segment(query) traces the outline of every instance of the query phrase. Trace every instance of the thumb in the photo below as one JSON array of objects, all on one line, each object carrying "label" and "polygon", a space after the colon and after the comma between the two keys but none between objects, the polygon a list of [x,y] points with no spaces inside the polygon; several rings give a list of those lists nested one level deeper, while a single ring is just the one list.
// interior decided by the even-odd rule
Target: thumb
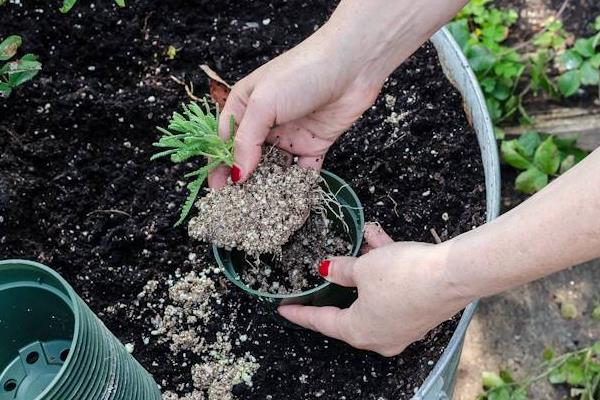
[{"label": "thumb", "polygon": [[251,95],[235,136],[234,147],[234,153],[235,161],[232,170],[232,179],[235,183],[245,181],[256,168],[260,160],[262,152],[262,146],[272,127],[275,121],[275,109],[270,104],[267,95],[262,95],[260,89],[256,89]]},{"label": "thumb", "polygon": [[331,257],[320,262],[318,271],[321,276],[328,281],[346,287],[356,287],[356,283],[354,277],[355,265],[356,257]]}]

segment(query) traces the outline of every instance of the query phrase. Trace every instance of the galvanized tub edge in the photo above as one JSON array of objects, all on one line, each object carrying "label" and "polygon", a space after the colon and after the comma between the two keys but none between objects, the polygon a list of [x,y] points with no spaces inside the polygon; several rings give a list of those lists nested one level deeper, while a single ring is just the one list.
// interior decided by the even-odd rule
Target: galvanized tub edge
[{"label": "galvanized tub edge", "polygon": [[[500,214],[500,164],[497,146],[492,123],[486,106],[485,99],[475,76],[461,50],[445,26],[431,37],[431,42],[435,47],[444,72],[452,84],[458,89],[462,96],[465,111],[470,122],[476,133],[481,153],[484,170],[486,193],[486,219],[488,223]],[[455,331],[446,349],[423,384],[413,397],[414,400],[446,400],[452,398],[456,381],[456,375],[467,328],[477,308],[477,300],[466,307]]]}]

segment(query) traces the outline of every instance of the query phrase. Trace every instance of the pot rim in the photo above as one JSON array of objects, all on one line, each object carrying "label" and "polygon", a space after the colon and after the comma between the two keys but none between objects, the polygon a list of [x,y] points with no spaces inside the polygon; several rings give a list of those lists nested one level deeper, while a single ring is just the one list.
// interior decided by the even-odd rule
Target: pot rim
[{"label": "pot rim", "polygon": [[[229,280],[244,291],[259,299],[266,298],[275,300],[292,299],[299,298],[312,295],[334,284],[326,280],[323,284],[308,290],[297,293],[285,294],[278,294],[258,291],[250,288],[232,274],[224,264],[222,258],[218,254],[220,248],[212,243],[213,254],[220,268]],[[357,211],[359,218],[359,226],[364,231],[365,218],[364,217],[364,209],[360,200],[353,189],[344,179],[333,173],[321,168],[320,174],[330,177],[344,183],[351,197],[357,205]],[[353,246],[350,256],[355,257],[358,255],[363,241],[362,231],[357,237],[357,241]]]}]

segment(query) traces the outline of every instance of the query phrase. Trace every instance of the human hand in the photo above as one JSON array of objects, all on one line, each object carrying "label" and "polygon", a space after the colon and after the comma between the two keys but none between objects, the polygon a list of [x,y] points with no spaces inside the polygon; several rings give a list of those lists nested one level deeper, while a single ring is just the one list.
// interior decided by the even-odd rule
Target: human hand
[{"label": "human hand", "polygon": [[[326,152],[335,141],[374,101],[386,76],[376,79],[372,76],[367,79],[359,72],[360,60],[352,60],[340,51],[325,33],[318,32],[301,44],[257,69],[234,85],[221,112],[219,128],[222,137],[227,138],[229,134],[230,117],[233,116],[238,126],[235,138],[235,163],[231,171],[231,177],[234,182],[243,181],[254,171],[260,160],[263,142],[271,143],[298,157],[298,165],[308,168],[320,169]],[[213,171],[209,177],[209,186],[216,189],[224,186],[230,173],[229,168],[223,166]]]},{"label": "human hand", "polygon": [[333,257],[320,264],[320,272],[326,279],[342,286],[358,288],[358,298],[347,310],[334,307],[316,307],[296,305],[280,306],[279,313],[291,322],[346,342],[356,348],[374,351],[385,356],[393,356],[399,354],[410,344],[422,338],[429,330],[451,317],[474,299],[457,292],[446,276],[446,249],[444,244],[437,245],[413,242],[394,242],[377,224],[368,224],[365,230],[366,248],[368,252],[360,257]]}]

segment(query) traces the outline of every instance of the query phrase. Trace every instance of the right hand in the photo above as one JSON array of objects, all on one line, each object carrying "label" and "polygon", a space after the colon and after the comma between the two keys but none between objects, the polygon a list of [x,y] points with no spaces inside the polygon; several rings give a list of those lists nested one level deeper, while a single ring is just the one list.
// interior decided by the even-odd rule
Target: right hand
[{"label": "right hand", "polygon": [[[238,125],[234,148],[235,164],[231,171],[233,183],[242,182],[256,169],[261,157],[261,147],[264,142],[271,143],[298,157],[298,165],[307,168],[320,169],[326,152],[335,141],[374,101],[380,90],[385,78],[365,77],[364,71],[357,63],[347,59],[337,43],[329,43],[328,37],[319,31],[298,46],[262,66],[235,84],[221,113],[219,130],[222,137],[229,138],[229,123],[231,114]],[[213,171],[209,177],[209,186],[216,189],[224,186],[230,173],[229,168],[222,166]]]}]

